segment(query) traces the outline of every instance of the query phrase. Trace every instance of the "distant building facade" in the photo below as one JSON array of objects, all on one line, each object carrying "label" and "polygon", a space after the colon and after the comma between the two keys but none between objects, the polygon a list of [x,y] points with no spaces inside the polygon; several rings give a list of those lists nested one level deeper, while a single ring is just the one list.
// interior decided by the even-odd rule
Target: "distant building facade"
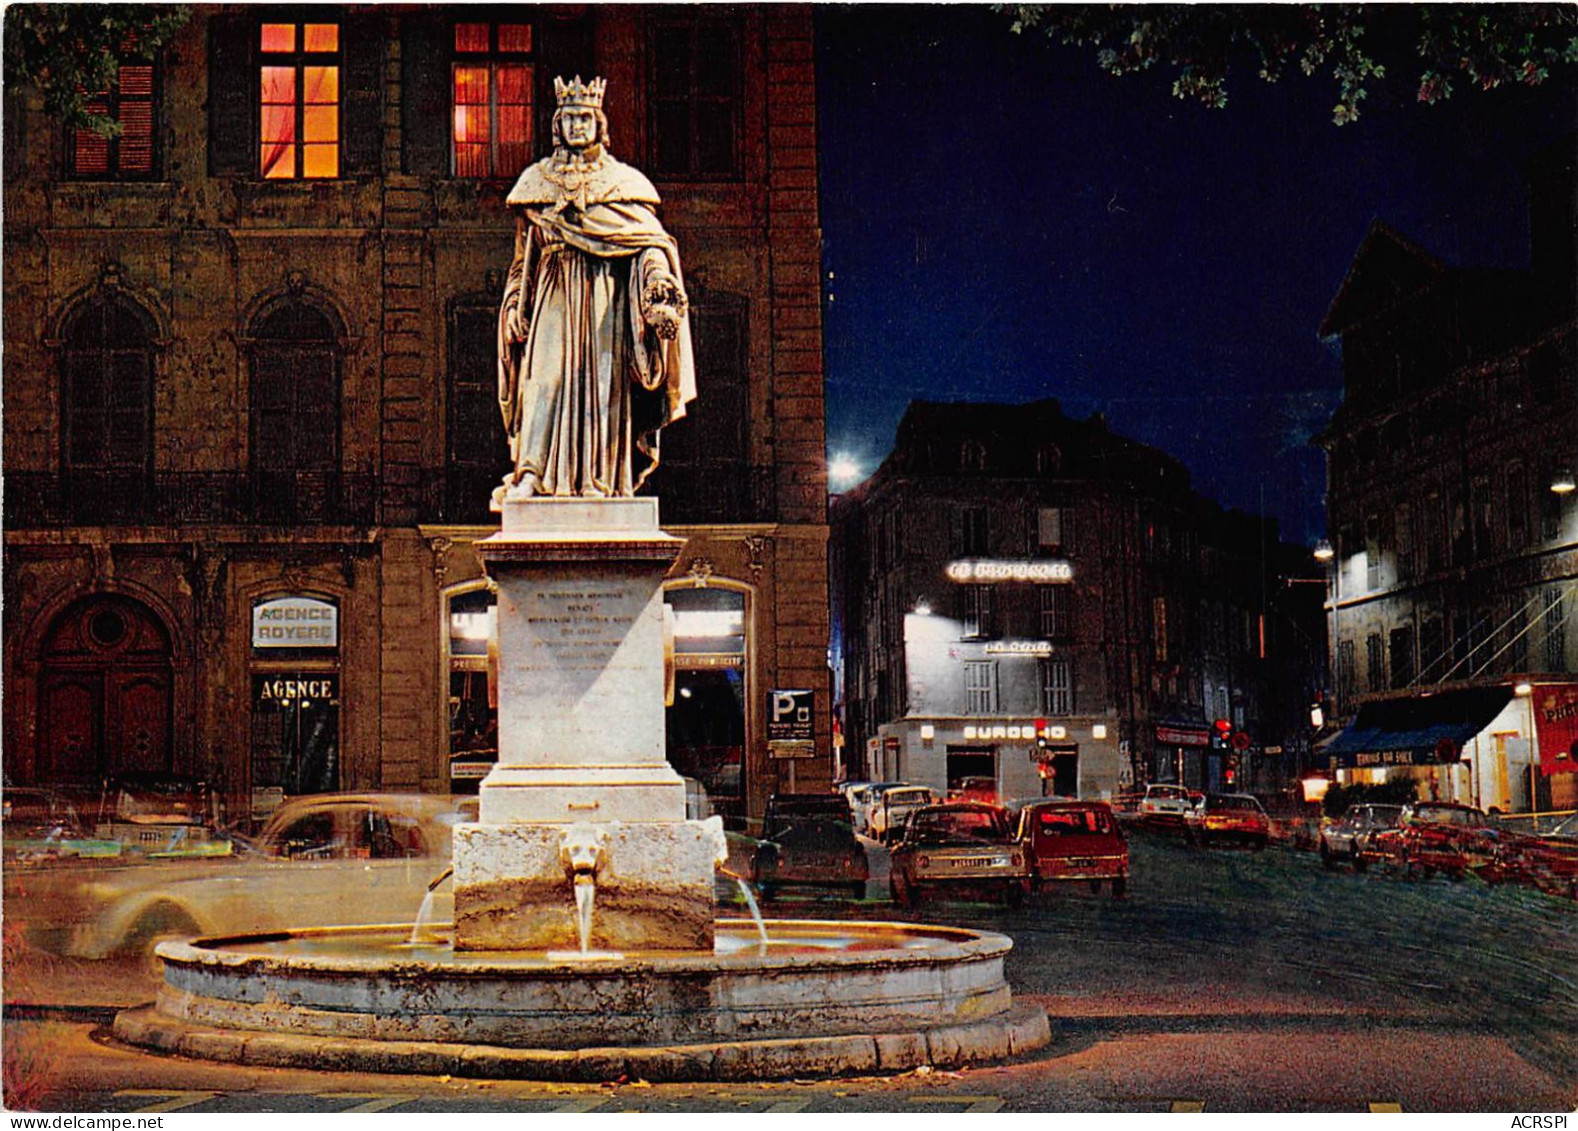
[{"label": "distant building facade", "polygon": [[1228,511],[1194,492],[1182,464],[1157,451],[1113,434],[1100,419],[1068,419],[1054,400],[1022,405],[911,403],[890,455],[873,477],[834,501],[833,513],[835,634],[849,775],[949,788],[965,777],[991,776],[1003,798],[1051,795],[1106,797],[1151,781],[1179,781],[1201,789],[1280,792],[1308,753],[1310,704],[1319,687],[1322,658],[1318,587],[1286,585],[1308,555],[1277,540],[1274,524]]},{"label": "distant building facade", "polygon": [[[793,775],[799,789],[828,782],[830,731],[815,94],[810,10],[802,6],[197,6],[175,42],[153,59],[129,58],[101,103],[124,127],[115,140],[64,130],[27,95],[5,98],[4,780],[88,788],[114,770],[169,770],[209,778],[238,818],[268,809],[282,795],[338,788],[473,789],[495,751],[485,654],[492,597],[472,544],[498,527],[487,497],[509,466],[494,384],[495,316],[514,231],[502,198],[523,166],[547,151],[555,75],[606,76],[612,151],[654,180],[689,283],[700,396],[688,417],[662,434],[663,465],[653,479],[666,529],[690,539],[667,588],[676,613],[679,693],[667,720],[670,757],[725,813],[753,813]],[[813,692],[814,736],[793,761],[770,757],[765,717],[779,689]]]},{"label": "distant building facade", "polygon": [[1533,261],[1527,271],[1450,268],[1387,226],[1372,225],[1320,330],[1341,345],[1345,398],[1320,440],[1328,453],[1328,525],[1334,545],[1328,607],[1336,711],[1348,727],[1321,748],[1328,767],[1352,781],[1411,775],[1425,796],[1452,798],[1506,811],[1578,806],[1578,498],[1570,479],[1578,467],[1578,315],[1573,264],[1578,230],[1571,138],[1531,164]]}]

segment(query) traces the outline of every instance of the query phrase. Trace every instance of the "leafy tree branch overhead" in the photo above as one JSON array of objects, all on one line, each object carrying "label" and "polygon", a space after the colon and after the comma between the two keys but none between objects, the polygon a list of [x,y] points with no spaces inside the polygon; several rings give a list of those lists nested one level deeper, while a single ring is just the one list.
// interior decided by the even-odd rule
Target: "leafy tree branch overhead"
[{"label": "leafy tree branch overhead", "polygon": [[119,123],[92,109],[96,95],[113,89],[122,59],[145,58],[164,47],[190,16],[189,7],[130,3],[110,4],[47,3],[10,5],[5,9],[3,55],[4,87],[8,96],[29,87],[40,93],[45,110],[71,128],[89,128],[107,137],[119,133]]},{"label": "leafy tree branch overhead", "polygon": [[1371,89],[1386,81],[1412,83],[1418,101],[1431,104],[1451,96],[1459,86],[1483,91],[1510,84],[1539,85],[1553,69],[1578,63],[1578,5],[1513,3],[1472,5],[1432,4],[1339,5],[1299,4],[1229,5],[999,5],[1012,19],[1013,32],[1037,28],[1059,44],[1095,49],[1099,66],[1117,76],[1156,68],[1173,74],[1172,93],[1219,108],[1227,103],[1229,76],[1251,71],[1270,83],[1292,70],[1334,81],[1338,92],[1332,118],[1338,126],[1356,120]]}]

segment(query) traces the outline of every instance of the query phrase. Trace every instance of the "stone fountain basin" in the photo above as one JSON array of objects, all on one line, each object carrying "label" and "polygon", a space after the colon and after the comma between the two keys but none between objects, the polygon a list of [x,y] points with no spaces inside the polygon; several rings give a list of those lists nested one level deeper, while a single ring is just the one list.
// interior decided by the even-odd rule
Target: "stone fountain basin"
[{"label": "stone fountain basin", "polygon": [[324,928],[159,944],[165,979],[154,1006],[120,1014],[114,1031],[132,1043],[210,1059],[294,1067],[565,1080],[609,1080],[623,1075],[651,1080],[740,1079],[906,1070],[924,1064],[944,1066],[1001,1058],[1046,1044],[1050,1035],[1044,1010],[1013,1004],[1002,964],[1013,942],[1000,934],[916,924],[768,920],[765,951],[750,920],[719,920],[715,951],[576,955],[454,951],[446,944],[411,944],[409,925]]}]

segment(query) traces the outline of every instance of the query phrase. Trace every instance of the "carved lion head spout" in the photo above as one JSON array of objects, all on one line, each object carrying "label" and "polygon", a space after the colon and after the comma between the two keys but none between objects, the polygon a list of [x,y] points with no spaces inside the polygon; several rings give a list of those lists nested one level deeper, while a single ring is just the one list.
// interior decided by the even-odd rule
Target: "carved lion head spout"
[{"label": "carved lion head spout", "polygon": [[609,840],[608,831],[587,822],[579,822],[569,826],[561,835],[559,853],[560,860],[568,877],[578,883],[593,881],[602,862]]}]

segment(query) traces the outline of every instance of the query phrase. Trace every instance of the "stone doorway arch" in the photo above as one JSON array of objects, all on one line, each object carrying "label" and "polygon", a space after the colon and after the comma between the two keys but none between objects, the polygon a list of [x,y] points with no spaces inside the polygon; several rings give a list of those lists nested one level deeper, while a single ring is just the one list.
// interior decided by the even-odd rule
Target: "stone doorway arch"
[{"label": "stone doorway arch", "polygon": [[172,767],[172,648],[169,633],[151,609],[130,597],[101,593],[76,602],[57,617],[44,638],[40,660],[37,780],[54,784],[97,786],[107,774],[133,770],[169,771]]}]

